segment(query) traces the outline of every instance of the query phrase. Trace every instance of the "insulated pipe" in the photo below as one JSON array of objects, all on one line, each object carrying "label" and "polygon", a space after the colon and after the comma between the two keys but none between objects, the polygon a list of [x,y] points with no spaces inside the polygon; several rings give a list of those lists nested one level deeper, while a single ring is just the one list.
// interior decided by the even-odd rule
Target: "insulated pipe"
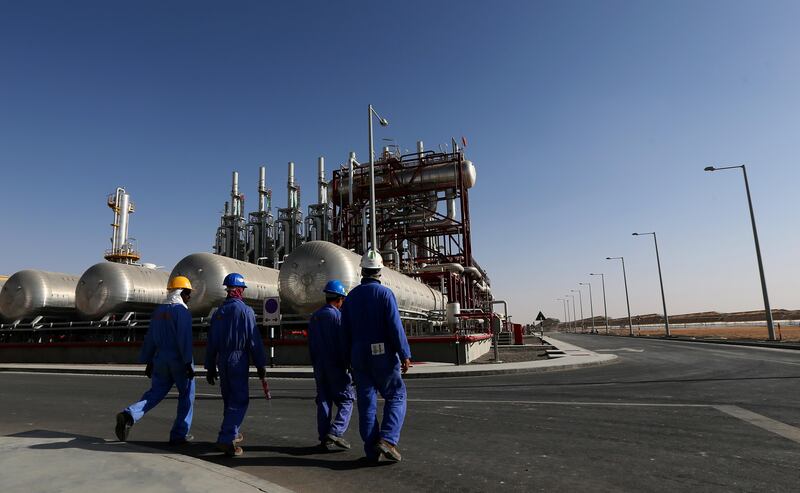
[{"label": "insulated pipe", "polygon": [[258,211],[261,212],[265,212],[266,187],[265,178],[265,167],[261,166],[259,169],[258,196],[259,194]]},{"label": "insulated pipe", "polygon": [[288,166],[287,197],[287,206],[290,210],[295,207],[294,186],[294,163],[289,161]]},{"label": "insulated pipe", "polygon": [[368,244],[367,223],[367,207],[365,206],[362,210],[362,249],[365,253],[369,250],[367,248]]},{"label": "insulated pipe", "polygon": [[348,197],[349,199],[348,204],[353,205],[353,182],[354,164],[356,160],[356,152],[350,152],[349,154],[348,165],[349,169],[348,176]]},{"label": "insulated pipe", "polygon": [[241,205],[239,202],[239,175],[237,171],[233,171],[232,176],[232,187],[231,191],[232,203],[232,214],[237,216],[240,215],[241,209]]},{"label": "insulated pipe", "polygon": [[482,279],[482,275],[477,267],[473,267],[472,266],[468,267],[464,267],[464,274],[467,275],[471,276],[478,280]]},{"label": "insulated pipe", "polygon": [[327,183],[325,179],[324,157],[318,157],[318,204],[328,204],[327,191]]},{"label": "insulated pipe", "polygon": [[445,263],[439,264],[428,265],[415,269],[415,273],[434,272],[455,272],[460,274],[464,272],[465,268],[461,264],[457,263]]},{"label": "insulated pipe", "polygon": [[119,238],[120,210],[121,194],[125,194],[125,189],[121,187],[117,187],[114,197],[114,208],[113,208],[115,216],[114,219],[114,229],[112,237],[112,252],[117,251],[120,245]]},{"label": "insulated pipe", "polygon": [[129,194],[122,193],[119,209],[120,209],[118,235],[118,243],[117,248],[122,249],[126,245],[128,238],[128,226],[129,204]]}]

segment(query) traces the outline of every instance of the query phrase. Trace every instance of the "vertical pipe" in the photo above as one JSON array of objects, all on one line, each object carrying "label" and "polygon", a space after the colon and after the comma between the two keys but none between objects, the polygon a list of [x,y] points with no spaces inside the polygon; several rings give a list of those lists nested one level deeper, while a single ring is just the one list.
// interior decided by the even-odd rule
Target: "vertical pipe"
[{"label": "vertical pipe", "polygon": [[362,210],[362,249],[366,254],[368,246],[367,225],[367,209],[365,206]]},{"label": "vertical pipe", "polygon": [[354,163],[356,159],[356,155],[354,151],[349,153],[348,164],[349,171],[348,174],[348,204],[353,205],[353,184]]},{"label": "vertical pipe", "polygon": [[369,131],[369,154],[370,164],[369,168],[370,190],[370,211],[371,237],[371,248],[376,251],[378,250],[377,239],[377,230],[375,203],[375,188],[374,165],[374,156],[373,133],[372,118],[373,108],[371,104],[368,107]]},{"label": "vertical pipe", "polygon": [[231,202],[232,204],[232,214],[236,216],[240,215],[241,211],[241,205],[239,202],[239,176],[237,171],[233,171],[232,176]]},{"label": "vertical pipe", "polygon": [[128,226],[129,204],[129,195],[123,192],[121,196],[120,207],[120,216],[118,232],[119,232],[118,239],[118,244],[117,248],[120,249],[124,248],[128,239]]},{"label": "vertical pipe", "polygon": [[258,195],[259,196],[258,207],[258,212],[265,212],[266,187],[265,178],[265,166],[261,166],[259,169]]},{"label": "vertical pipe", "polygon": [[318,204],[327,203],[327,191],[326,189],[327,183],[325,180],[325,174],[324,157],[320,156],[318,159]]},{"label": "vertical pipe", "polygon": [[294,163],[289,161],[288,166],[287,194],[287,208],[291,209],[296,206],[295,201],[295,194],[294,190],[295,186],[294,181]]}]

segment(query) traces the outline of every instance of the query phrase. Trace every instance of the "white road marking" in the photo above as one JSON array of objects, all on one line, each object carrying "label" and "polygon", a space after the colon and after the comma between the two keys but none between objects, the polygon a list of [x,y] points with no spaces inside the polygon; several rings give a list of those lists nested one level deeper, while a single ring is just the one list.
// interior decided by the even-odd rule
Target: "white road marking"
[{"label": "white road marking", "polygon": [[602,402],[580,401],[539,401],[517,400],[493,400],[449,399],[407,399],[408,402],[437,403],[461,403],[484,404],[516,404],[561,405],[604,406],[639,407],[680,407],[703,408],[712,408],[716,406],[705,404],[673,403],[644,403],[622,402]]},{"label": "white road marking", "polygon": [[[792,362],[772,359],[760,358],[756,355],[746,356],[743,354],[735,354],[730,351],[701,347],[688,347],[687,345],[686,349],[709,352],[722,356],[731,358],[742,359],[753,361],[767,362],[800,366],[800,362]],[[729,346],[732,348],[761,349],[773,349],[771,348],[764,348],[740,346]],[[783,349],[780,351],[795,351],[795,355],[797,350],[787,350]]]},{"label": "white road marking", "polygon": [[800,444],[800,428],[795,427],[762,415],[747,410],[738,406],[732,405],[719,405],[714,407],[720,411],[754,425]]}]

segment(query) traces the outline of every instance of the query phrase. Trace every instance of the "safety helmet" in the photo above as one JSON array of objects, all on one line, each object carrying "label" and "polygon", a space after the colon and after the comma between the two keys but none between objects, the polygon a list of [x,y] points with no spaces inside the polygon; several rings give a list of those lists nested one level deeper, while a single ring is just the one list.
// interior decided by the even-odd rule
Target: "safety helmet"
[{"label": "safety helmet", "polygon": [[222,284],[228,287],[241,287],[245,288],[247,287],[245,283],[244,278],[241,274],[237,273],[229,273],[224,279]]},{"label": "safety helmet", "polygon": [[383,263],[381,255],[375,249],[370,249],[361,257],[360,267],[366,269],[370,269],[377,270],[383,268]]},{"label": "safety helmet", "polygon": [[324,293],[329,294],[337,295],[343,297],[345,297],[347,294],[343,284],[338,280],[329,280],[326,284],[323,290]]},{"label": "safety helmet", "polygon": [[180,289],[185,289],[192,290],[192,285],[188,278],[184,276],[175,276],[177,277],[170,278],[168,283],[167,290]]}]

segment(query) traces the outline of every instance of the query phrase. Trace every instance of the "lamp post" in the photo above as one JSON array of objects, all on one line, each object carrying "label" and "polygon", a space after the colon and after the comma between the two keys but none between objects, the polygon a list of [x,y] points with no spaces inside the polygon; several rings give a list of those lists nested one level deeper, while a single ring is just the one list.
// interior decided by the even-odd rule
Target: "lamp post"
[{"label": "lamp post", "polygon": [[662,301],[664,314],[665,332],[666,337],[670,337],[670,333],[668,316],[666,304],[663,283],[663,279],[661,271],[659,254],[657,242],[657,236],[655,232],[651,232],[647,233],[632,233],[633,236],[646,235],[653,235],[658,269],[661,292]]},{"label": "lamp post", "polygon": [[561,301],[563,302],[562,305],[564,310],[565,316],[565,333],[568,327],[567,316],[566,300],[561,298],[558,298],[557,301]]},{"label": "lamp post", "polygon": [[761,253],[754,214],[752,202],[745,165],[733,166],[715,168],[712,166],[706,167],[705,170],[710,172],[729,169],[741,168],[743,175],[750,215],[759,272],[763,296],[768,332],[768,336],[769,340],[776,340],[773,318],[769,301]]},{"label": "lamp post", "polygon": [[375,193],[374,164],[373,124],[373,115],[378,118],[379,124],[384,127],[388,125],[388,121],[378,115],[371,104],[368,105],[369,133],[369,150],[370,164],[369,168],[370,188],[370,212],[371,234],[371,248],[377,252],[379,251],[377,244],[377,234],[376,230],[377,226],[376,214]]},{"label": "lamp post", "polygon": [[628,292],[626,271],[624,261],[624,257],[606,257],[606,260],[612,260],[617,259],[621,260],[622,264],[624,282],[626,298],[627,311],[628,315],[629,327],[629,334],[632,338],[634,335],[632,327],[632,322],[630,308]]},{"label": "lamp post", "polygon": [[592,321],[591,324],[591,333],[596,333],[594,317],[593,312],[593,301],[591,283],[579,283],[579,285],[585,285],[589,287],[590,303],[590,316]]},{"label": "lamp post", "polygon": [[572,299],[572,305],[573,317],[572,321],[573,325],[573,332],[577,333],[576,326],[577,317],[576,316],[576,312],[575,305],[576,307],[575,299],[574,295],[566,294],[565,296],[571,297]]},{"label": "lamp post", "polygon": [[582,292],[579,290],[575,290],[571,289],[570,291],[573,292],[577,292],[579,296],[581,322],[582,332],[585,332],[585,323],[583,311],[582,306]]},{"label": "lamp post", "polygon": [[604,307],[604,311],[606,330],[606,334],[609,335],[609,324],[607,312],[606,294],[605,290],[604,281],[604,274],[602,273],[594,274],[596,273],[590,273],[589,276],[597,276],[597,275],[601,276],[602,287]]}]

